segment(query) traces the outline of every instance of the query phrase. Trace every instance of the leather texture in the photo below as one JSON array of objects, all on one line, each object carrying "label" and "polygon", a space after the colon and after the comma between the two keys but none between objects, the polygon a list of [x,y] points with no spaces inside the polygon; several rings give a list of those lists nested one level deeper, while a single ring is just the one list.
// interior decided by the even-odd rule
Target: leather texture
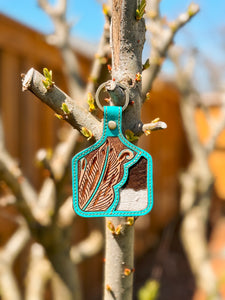
[{"label": "leather texture", "polygon": [[[101,139],[91,146],[75,155],[72,161],[73,206],[76,213],[81,216],[86,217],[132,216],[138,216],[146,214],[150,211],[153,205],[152,159],[150,154],[129,142],[122,134],[122,108],[115,106],[104,106],[104,113],[103,133]],[[110,120],[116,123],[115,129],[111,129],[108,124]]]}]

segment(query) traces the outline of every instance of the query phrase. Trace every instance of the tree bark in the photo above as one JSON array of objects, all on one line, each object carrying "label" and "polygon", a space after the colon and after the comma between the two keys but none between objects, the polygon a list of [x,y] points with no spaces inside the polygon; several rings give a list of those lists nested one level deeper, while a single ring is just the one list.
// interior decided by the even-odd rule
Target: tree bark
[{"label": "tree bark", "polygon": [[[142,99],[141,98],[141,81],[136,80],[136,74],[142,72],[142,51],[145,40],[145,22],[143,18],[137,22],[136,18],[137,0],[113,0],[112,5],[111,43],[112,53],[112,77],[113,81],[123,83],[129,91],[130,100],[130,104],[123,114],[123,131],[129,129],[137,135],[140,131],[140,120]],[[125,300],[132,299],[133,289],[133,264],[134,226],[126,225],[126,217],[115,217],[113,218],[106,218],[106,235],[105,270],[104,299],[121,299]],[[109,91],[115,106],[123,104],[123,97],[119,97],[112,92],[114,91]],[[110,221],[116,229],[118,225],[122,225],[121,233],[117,235],[112,233],[108,227]]]},{"label": "tree bark", "polygon": [[[122,217],[116,217],[112,218],[106,218],[106,243],[105,270],[105,286],[104,300],[117,299],[125,300],[132,299],[133,288],[133,264],[134,256],[133,252],[134,238],[134,226],[129,226],[125,225],[126,218]],[[115,228],[120,225],[122,225],[122,232],[118,235],[112,234],[112,232],[107,228],[107,224],[110,220]]]}]

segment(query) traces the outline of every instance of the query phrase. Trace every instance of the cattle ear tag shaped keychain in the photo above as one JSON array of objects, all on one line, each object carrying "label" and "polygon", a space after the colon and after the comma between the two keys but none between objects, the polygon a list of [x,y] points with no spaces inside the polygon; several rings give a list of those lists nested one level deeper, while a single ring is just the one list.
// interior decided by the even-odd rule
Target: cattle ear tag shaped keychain
[{"label": "cattle ear tag shaped keychain", "polygon": [[[131,143],[123,136],[121,128],[122,122],[122,110],[124,111],[129,102],[129,95],[125,87],[121,86],[125,90],[126,98],[126,102],[123,108],[119,106],[104,106],[104,121],[102,137],[95,144],[75,155],[72,161],[73,206],[76,213],[81,216],[86,217],[95,217],[138,216],[146,214],[151,210],[153,203],[152,159],[149,153],[136,146]],[[96,93],[96,104],[103,110],[98,98],[99,93],[105,84],[101,84]]]}]

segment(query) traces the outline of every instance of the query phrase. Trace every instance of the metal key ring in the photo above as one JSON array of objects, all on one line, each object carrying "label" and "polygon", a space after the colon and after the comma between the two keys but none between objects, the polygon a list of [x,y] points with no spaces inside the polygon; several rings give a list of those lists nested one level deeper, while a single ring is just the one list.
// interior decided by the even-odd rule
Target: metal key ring
[{"label": "metal key ring", "polygon": [[[108,82],[105,82],[101,84],[98,88],[95,95],[95,100],[98,107],[103,111],[104,111],[104,107],[100,104],[99,97],[99,95],[102,89],[106,86]],[[129,92],[127,88],[127,87],[120,83],[117,83],[117,86],[121,87],[125,92],[125,103],[123,107],[122,106],[122,111],[124,111],[127,107],[129,103]]]}]

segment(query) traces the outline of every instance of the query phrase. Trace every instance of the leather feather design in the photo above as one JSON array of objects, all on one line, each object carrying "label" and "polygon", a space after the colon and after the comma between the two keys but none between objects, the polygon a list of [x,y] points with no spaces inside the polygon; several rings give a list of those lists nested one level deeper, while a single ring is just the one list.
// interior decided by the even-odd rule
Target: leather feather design
[{"label": "leather feather design", "polygon": [[123,167],[124,163],[134,157],[134,152],[128,149],[124,149],[121,154],[116,152],[115,146],[108,138],[105,143],[101,147],[97,149],[93,156],[86,161],[86,158],[84,158],[80,161],[79,186],[79,205],[82,210],[89,211],[104,211],[108,209],[113,202],[114,198],[114,191],[113,187],[118,183],[123,175]]}]

